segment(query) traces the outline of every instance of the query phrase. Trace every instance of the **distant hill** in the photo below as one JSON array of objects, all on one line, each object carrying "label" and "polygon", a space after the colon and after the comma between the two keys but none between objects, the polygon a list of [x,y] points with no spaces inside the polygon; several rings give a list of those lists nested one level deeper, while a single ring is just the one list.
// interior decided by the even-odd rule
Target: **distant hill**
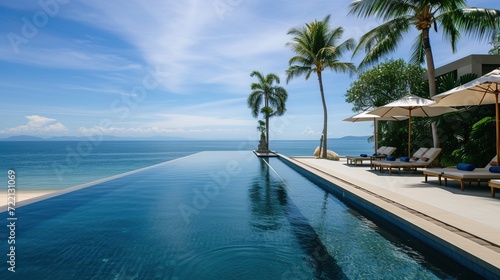
[{"label": "distant hill", "polygon": [[44,141],[45,139],[39,137],[24,135],[19,135],[17,136],[12,136],[2,139],[0,139],[0,141]]},{"label": "distant hill", "polygon": [[366,140],[370,137],[372,136],[343,136],[345,137],[335,138],[329,138],[329,140]]}]

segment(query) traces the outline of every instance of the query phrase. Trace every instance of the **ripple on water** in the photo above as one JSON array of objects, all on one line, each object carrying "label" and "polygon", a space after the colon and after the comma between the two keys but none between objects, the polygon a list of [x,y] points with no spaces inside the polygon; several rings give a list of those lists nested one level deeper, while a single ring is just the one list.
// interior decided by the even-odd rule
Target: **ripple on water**
[{"label": "ripple on water", "polygon": [[260,245],[235,245],[221,247],[195,254],[185,258],[179,262],[178,271],[176,276],[180,279],[261,279],[263,277],[270,279],[280,279],[283,274],[292,267],[289,253],[282,249],[270,246]]}]

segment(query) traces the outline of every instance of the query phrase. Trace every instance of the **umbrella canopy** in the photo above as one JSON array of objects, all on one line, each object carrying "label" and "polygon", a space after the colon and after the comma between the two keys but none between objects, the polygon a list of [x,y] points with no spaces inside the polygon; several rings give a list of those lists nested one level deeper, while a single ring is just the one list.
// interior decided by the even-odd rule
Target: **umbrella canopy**
[{"label": "umbrella canopy", "polygon": [[379,120],[386,121],[395,121],[404,120],[408,118],[409,117],[401,116],[394,116],[382,117],[377,115],[369,114],[370,111],[374,110],[374,108],[371,108],[367,110],[350,117],[343,120],[344,121],[356,122],[365,121],[373,121],[374,125],[374,138],[375,146],[374,144],[375,154],[378,148],[378,122]]},{"label": "umbrella canopy", "polygon": [[[407,96],[373,110],[368,113],[375,115],[378,115],[382,117],[397,116],[408,116],[408,157],[411,151],[410,147],[411,141],[411,116],[428,117],[437,116],[446,113],[458,111],[456,109],[448,107],[441,107],[435,106],[436,102],[432,100],[426,99],[418,96],[412,95],[407,95]],[[434,105],[432,108],[431,105]]]},{"label": "umbrella canopy", "polygon": [[370,110],[371,111],[375,110],[372,108],[345,119],[343,121],[357,122],[362,121],[371,121],[375,120],[380,121],[394,121],[405,120],[409,118],[406,116],[388,116],[382,117],[378,115],[370,114]]},{"label": "umbrella canopy", "polygon": [[472,81],[460,86],[435,96],[432,98],[437,101],[436,106],[468,106],[488,104],[495,104],[496,112],[496,151],[498,156],[500,153],[500,128],[499,119],[498,96],[500,92],[500,70],[496,69],[491,72]]}]

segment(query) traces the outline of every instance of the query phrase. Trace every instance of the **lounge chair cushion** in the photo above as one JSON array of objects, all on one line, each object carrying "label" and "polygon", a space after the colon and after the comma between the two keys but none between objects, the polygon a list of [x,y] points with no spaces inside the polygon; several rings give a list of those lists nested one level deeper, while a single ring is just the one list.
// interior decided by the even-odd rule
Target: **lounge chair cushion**
[{"label": "lounge chair cushion", "polygon": [[365,154],[360,154],[361,157],[367,157],[369,155]]},{"label": "lounge chair cushion", "polygon": [[416,151],[413,155],[412,160],[417,160],[423,156],[429,149],[424,147],[420,147],[422,148],[418,148],[420,149]]},{"label": "lounge chair cushion", "polygon": [[500,173],[500,166],[492,166],[489,168],[489,172],[494,173]]},{"label": "lounge chair cushion", "polygon": [[395,161],[395,157],[393,156],[387,156],[386,159],[388,161]]},{"label": "lounge chair cushion", "polygon": [[491,161],[489,164],[492,166],[498,166],[498,162],[496,161]]},{"label": "lounge chair cushion", "polygon": [[473,171],[475,168],[476,167],[472,164],[465,163],[461,163],[457,164],[457,166],[458,171],[459,170],[468,171]]},{"label": "lounge chair cushion", "polygon": [[401,157],[400,160],[402,162],[409,162],[410,160],[410,158],[408,157]]}]

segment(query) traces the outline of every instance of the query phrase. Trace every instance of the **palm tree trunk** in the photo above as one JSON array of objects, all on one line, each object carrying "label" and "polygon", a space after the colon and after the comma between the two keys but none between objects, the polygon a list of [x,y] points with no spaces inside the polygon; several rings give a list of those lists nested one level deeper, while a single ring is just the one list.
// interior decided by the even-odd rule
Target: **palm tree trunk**
[{"label": "palm tree trunk", "polygon": [[[436,84],[435,69],[432,51],[430,42],[429,33],[429,28],[427,28],[422,30],[423,41],[426,58],[427,67],[428,75],[429,89],[430,97],[436,96]],[[436,122],[432,122],[431,125],[433,141],[434,148],[439,148],[440,145],[438,131]]]},{"label": "palm tree trunk", "polygon": [[[267,150],[270,150],[269,143],[269,112],[266,111],[265,115],[266,119],[266,142]],[[268,97],[266,93],[265,98],[265,108],[268,108]]]},{"label": "palm tree trunk", "polygon": [[321,71],[317,72],[322,102],[324,114],[323,136],[323,141],[321,149],[321,157],[323,158],[327,158],[327,108],[325,99],[323,86],[322,81],[322,75]]}]

